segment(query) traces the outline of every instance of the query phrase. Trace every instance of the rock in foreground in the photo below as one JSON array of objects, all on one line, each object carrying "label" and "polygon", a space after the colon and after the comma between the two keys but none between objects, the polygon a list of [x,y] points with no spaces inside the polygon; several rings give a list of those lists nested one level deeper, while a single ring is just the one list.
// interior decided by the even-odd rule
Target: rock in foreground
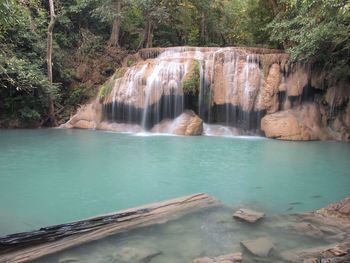
[{"label": "rock in foreground", "polygon": [[264,238],[260,238],[252,240],[246,240],[241,242],[242,246],[247,249],[250,253],[256,256],[263,257],[268,257],[270,254],[273,248],[273,243],[270,239],[266,238],[262,237]]},{"label": "rock in foreground", "polygon": [[234,219],[235,218],[237,218],[246,221],[250,223],[254,223],[259,220],[263,218],[264,217],[264,213],[262,213],[247,209],[241,209],[237,211],[233,214]]},{"label": "rock in foreground", "polygon": [[214,258],[205,257],[201,258],[198,258],[192,261],[191,263],[231,263],[242,262],[242,253],[238,252],[240,253],[235,253],[221,256]]}]

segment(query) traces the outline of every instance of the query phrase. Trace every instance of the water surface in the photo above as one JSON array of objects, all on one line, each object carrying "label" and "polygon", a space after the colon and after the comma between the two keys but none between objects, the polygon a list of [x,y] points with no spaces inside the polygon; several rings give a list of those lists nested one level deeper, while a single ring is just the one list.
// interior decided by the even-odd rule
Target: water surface
[{"label": "water surface", "polygon": [[260,138],[157,136],[136,136],[132,134],[120,134],[100,131],[84,130],[49,129],[45,130],[0,130],[0,235],[36,229],[43,226],[73,221],[96,215],[204,191],[230,205],[255,207],[270,213],[284,213],[315,210],[350,195],[350,144],[342,142],[292,142],[271,140]]}]

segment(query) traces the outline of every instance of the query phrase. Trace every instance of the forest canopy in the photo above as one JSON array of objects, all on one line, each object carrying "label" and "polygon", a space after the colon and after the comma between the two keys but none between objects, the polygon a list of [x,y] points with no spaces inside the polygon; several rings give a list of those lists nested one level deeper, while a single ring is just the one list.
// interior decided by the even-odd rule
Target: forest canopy
[{"label": "forest canopy", "polygon": [[[79,104],[84,103],[95,94],[97,86],[103,83],[109,75],[113,74],[119,62],[115,53],[130,52],[147,47],[190,46],[253,46],[282,49],[291,54],[291,62],[308,62],[320,69],[327,70],[330,78],[335,80],[344,79],[348,80],[350,72],[350,5],[349,0],[172,0],[54,0],[56,19],[53,32],[52,59],[53,84],[48,80],[46,56],[48,26],[50,21],[49,0],[2,0],[0,4],[0,98],[0,119],[3,126],[30,125],[39,126],[48,125],[50,97],[54,102],[54,109],[59,119],[66,120]],[[90,65],[92,78],[88,79],[80,75],[82,65]]]}]

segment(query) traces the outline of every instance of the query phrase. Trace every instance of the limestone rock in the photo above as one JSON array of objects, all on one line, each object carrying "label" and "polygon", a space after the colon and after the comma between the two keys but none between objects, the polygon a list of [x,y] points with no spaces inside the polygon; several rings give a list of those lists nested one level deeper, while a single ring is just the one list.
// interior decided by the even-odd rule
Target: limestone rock
[{"label": "limestone rock", "polygon": [[66,124],[61,125],[62,128],[70,128],[91,129],[95,129],[100,121],[101,117],[101,105],[95,101],[94,103],[83,105],[78,111]]},{"label": "limestone rock", "polygon": [[286,79],[287,92],[287,96],[298,96],[302,94],[303,89],[308,83],[308,77],[309,75],[306,68],[305,67],[301,65],[297,65],[293,73],[290,74]]},{"label": "limestone rock", "polygon": [[136,124],[118,123],[100,122],[96,127],[96,129],[123,133],[131,133],[129,132],[135,133],[143,131],[141,126]]},{"label": "limestone rock", "polygon": [[350,197],[348,197],[338,202],[334,203],[333,203],[315,212],[319,214],[320,214],[324,216],[333,218],[348,222],[350,222]]},{"label": "limestone rock", "polygon": [[191,263],[231,263],[242,262],[242,253],[239,252],[239,253],[228,254],[214,258],[205,257],[201,258],[198,258],[192,261]]},{"label": "limestone rock", "polygon": [[261,92],[261,99],[262,101],[260,107],[257,107],[258,111],[259,110],[267,109],[267,113],[272,113],[277,111],[279,106],[278,101],[278,96],[279,88],[281,80],[281,76],[278,64],[273,64],[270,68],[269,74],[268,75],[264,83],[263,88]]},{"label": "limestone rock", "polygon": [[250,223],[254,223],[259,220],[263,218],[264,217],[264,213],[262,213],[247,209],[241,209],[237,211],[233,214],[234,219],[235,218],[237,218],[246,221]]},{"label": "limestone rock", "polygon": [[316,262],[331,263],[329,262],[347,263],[350,258],[350,242],[346,242],[341,244],[313,248],[309,249],[301,250],[294,250],[282,252],[281,255],[282,259],[288,262]]},{"label": "limestone rock", "polygon": [[321,127],[321,118],[320,113],[316,104],[307,104],[300,107],[267,115],[261,120],[261,128],[265,133],[266,137],[270,138],[274,138],[284,140],[310,140],[329,139],[330,137],[329,133]]},{"label": "limestone rock", "polygon": [[180,135],[201,135],[203,131],[203,120],[198,117],[192,110],[187,110],[174,120],[165,120],[158,124],[153,127],[152,132],[165,133]]},{"label": "limestone rock", "polygon": [[309,237],[318,239],[322,237],[323,237],[323,233],[319,228],[314,225],[310,223],[306,223],[302,222],[304,223],[299,223],[289,224],[279,229],[282,231],[289,234],[291,233]]},{"label": "limestone rock", "polygon": [[120,250],[120,251],[114,253],[114,254],[110,255],[109,260],[116,263],[122,263],[141,262],[149,262],[152,258],[157,257],[157,256],[163,254],[160,252],[152,252],[132,247],[125,247]]},{"label": "limestone rock", "polygon": [[268,257],[270,254],[273,248],[273,243],[270,239],[263,237],[253,240],[246,240],[241,242],[242,246],[247,249],[250,253],[256,256],[263,257]]}]

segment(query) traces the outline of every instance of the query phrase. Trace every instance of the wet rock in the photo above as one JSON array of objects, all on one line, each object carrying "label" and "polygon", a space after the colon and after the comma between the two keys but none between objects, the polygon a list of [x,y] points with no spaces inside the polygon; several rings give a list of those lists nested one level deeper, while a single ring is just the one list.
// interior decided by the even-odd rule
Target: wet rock
[{"label": "wet rock", "polygon": [[126,132],[131,132],[135,133],[140,132],[142,131],[142,127],[140,125],[134,124],[120,123],[116,123],[100,122],[95,129],[102,130],[125,133]]},{"label": "wet rock", "polygon": [[101,115],[101,105],[97,102],[95,100],[95,102],[91,104],[87,104],[81,107],[75,115],[65,124],[61,125],[62,128],[69,128],[90,129],[95,129],[100,121]]},{"label": "wet rock", "polygon": [[192,110],[187,110],[174,120],[165,120],[163,121],[152,129],[152,132],[165,133],[180,135],[201,135],[203,131],[203,120],[198,117]]},{"label": "wet rock", "polygon": [[62,258],[58,260],[58,263],[76,263],[80,262],[79,258],[73,257],[69,257],[65,258]]},{"label": "wet rock", "polygon": [[151,252],[136,248],[132,247],[124,247],[119,251],[113,254],[110,259],[112,262],[119,263],[145,263],[149,262],[155,257],[162,254],[161,252]]},{"label": "wet rock", "polygon": [[317,214],[320,214],[324,216],[342,220],[345,221],[350,222],[350,197],[348,197],[336,203],[333,203],[320,210],[316,211]]},{"label": "wet rock", "polygon": [[178,244],[178,248],[184,258],[193,258],[204,253],[205,252],[204,250],[203,241],[201,238],[190,236],[183,235],[183,240]]},{"label": "wet rock", "polygon": [[272,114],[266,115],[261,121],[261,128],[265,133],[266,137],[278,139],[283,140],[310,140],[329,139],[330,137],[329,132],[321,127],[321,116],[318,108],[316,104],[308,104],[299,107],[288,110],[282,111]]},{"label": "wet rock", "polygon": [[242,253],[239,252],[239,253],[228,254],[214,258],[205,257],[201,258],[198,258],[192,261],[191,263],[231,263],[242,262]]},{"label": "wet rock", "polygon": [[[268,76],[267,77],[264,83],[262,92],[261,97],[262,95],[262,104],[259,108],[259,110],[267,110],[267,113],[273,113],[277,111],[279,107],[278,96],[279,88],[281,80],[281,77],[279,65],[275,63],[275,64],[271,65]],[[281,85],[281,89],[283,89],[283,85]]]},{"label": "wet rock", "polygon": [[233,216],[235,218],[237,218],[246,221],[250,223],[254,223],[259,220],[263,218],[264,217],[264,213],[258,212],[252,210],[246,209],[240,209],[234,213]]},{"label": "wet rock", "polygon": [[319,238],[323,237],[323,234],[321,230],[317,227],[310,223],[292,223],[294,224],[289,224],[281,228],[282,231],[289,234],[289,233],[296,234],[313,238]]},{"label": "wet rock", "polygon": [[317,262],[317,263],[321,262],[325,263],[336,262],[350,262],[345,260],[350,259],[350,242],[345,242],[347,243],[342,243],[334,246],[334,245],[323,247],[318,247],[304,250],[300,250],[288,251],[281,253],[282,259],[288,262]]},{"label": "wet rock", "polygon": [[252,254],[256,256],[263,257],[268,257],[273,249],[273,243],[270,239],[263,237],[264,238],[260,238],[252,240],[246,240],[241,242],[242,246],[246,249]]}]

